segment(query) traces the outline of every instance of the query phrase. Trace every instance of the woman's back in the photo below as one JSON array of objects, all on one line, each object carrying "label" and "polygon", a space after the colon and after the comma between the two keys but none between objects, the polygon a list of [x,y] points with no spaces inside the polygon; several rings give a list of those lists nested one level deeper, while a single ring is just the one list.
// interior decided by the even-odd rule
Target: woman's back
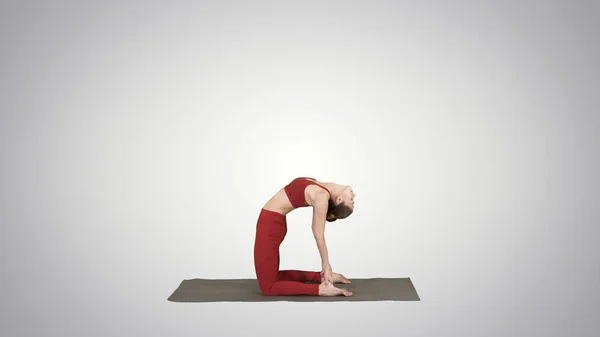
[{"label": "woman's back", "polygon": [[324,190],[328,193],[331,194],[329,190],[324,186],[324,183],[320,182],[315,179],[306,177],[300,177],[293,180],[287,185],[279,190],[272,198],[267,201],[263,208],[269,210],[285,215],[297,208],[311,206],[307,200],[311,200],[313,195]]}]

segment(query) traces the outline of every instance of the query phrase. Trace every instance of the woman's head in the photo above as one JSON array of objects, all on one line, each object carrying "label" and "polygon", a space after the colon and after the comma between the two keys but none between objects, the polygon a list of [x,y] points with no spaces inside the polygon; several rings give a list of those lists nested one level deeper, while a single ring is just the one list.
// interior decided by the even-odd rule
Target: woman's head
[{"label": "woman's head", "polygon": [[332,222],[338,219],[342,219],[346,218],[352,214],[354,209],[354,200],[355,194],[350,186],[343,186],[340,194],[334,198],[330,199],[329,204],[327,215],[327,222]]}]

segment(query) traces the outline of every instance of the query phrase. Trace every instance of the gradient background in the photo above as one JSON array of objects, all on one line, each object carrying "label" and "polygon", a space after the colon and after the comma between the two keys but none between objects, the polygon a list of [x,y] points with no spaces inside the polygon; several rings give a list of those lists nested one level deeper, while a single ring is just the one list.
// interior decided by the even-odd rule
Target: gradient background
[{"label": "gradient background", "polygon": [[[599,195],[600,149],[597,138],[600,127],[599,107],[600,7],[597,2],[540,1],[464,2],[332,1],[211,2],[3,1],[0,7],[1,46],[0,117],[0,255],[2,263],[0,336],[309,336],[598,336],[600,310]],[[350,277],[412,277],[422,302],[181,304],[165,300],[184,278],[254,278],[252,255],[255,224],[260,208],[273,193],[298,175],[352,185],[357,193],[355,215],[328,226],[327,237],[332,267]],[[319,256],[310,229],[310,208],[290,213],[288,236],[282,247],[282,268],[319,268]]]}]

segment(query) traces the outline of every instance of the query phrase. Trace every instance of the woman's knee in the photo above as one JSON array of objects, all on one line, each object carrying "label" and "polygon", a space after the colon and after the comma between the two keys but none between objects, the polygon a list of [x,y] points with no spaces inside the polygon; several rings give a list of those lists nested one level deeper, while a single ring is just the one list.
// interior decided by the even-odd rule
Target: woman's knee
[{"label": "woman's knee", "polygon": [[265,296],[277,296],[277,294],[273,289],[273,283],[269,284],[259,284],[259,289],[260,287],[261,293]]}]

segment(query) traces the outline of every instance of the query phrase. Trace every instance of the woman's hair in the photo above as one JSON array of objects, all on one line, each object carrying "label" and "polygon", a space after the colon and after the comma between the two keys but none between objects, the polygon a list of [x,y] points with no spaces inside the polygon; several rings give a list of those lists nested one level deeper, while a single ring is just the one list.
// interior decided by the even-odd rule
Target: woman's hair
[{"label": "woman's hair", "polygon": [[329,222],[333,222],[337,220],[338,219],[342,219],[346,218],[352,214],[353,210],[348,206],[343,203],[338,204],[340,205],[335,205],[334,201],[330,199],[329,202],[327,215],[326,220]]}]

